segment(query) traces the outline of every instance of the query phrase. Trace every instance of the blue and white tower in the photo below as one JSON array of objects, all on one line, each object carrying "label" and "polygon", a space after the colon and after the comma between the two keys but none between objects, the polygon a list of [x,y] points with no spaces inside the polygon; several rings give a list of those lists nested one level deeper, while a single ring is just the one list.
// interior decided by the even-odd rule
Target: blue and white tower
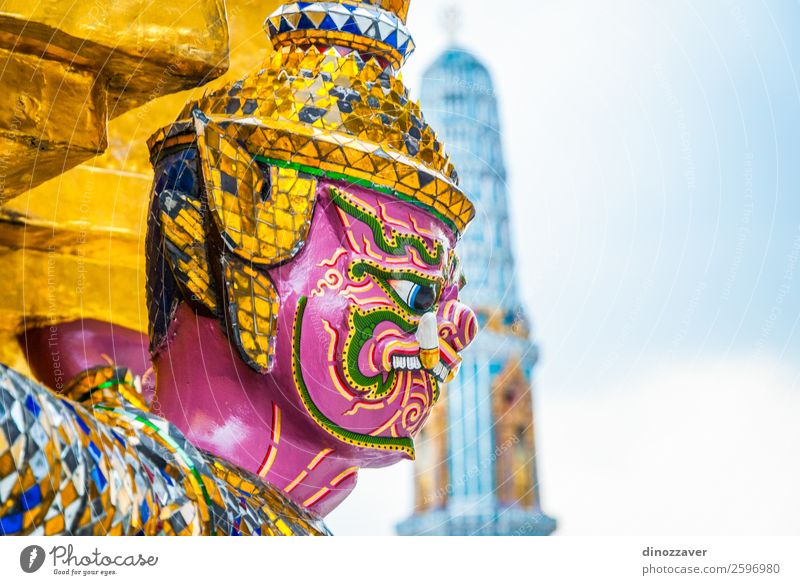
[{"label": "blue and white tower", "polygon": [[496,97],[489,72],[471,53],[454,47],[445,51],[427,71],[423,80],[421,102],[429,122],[437,128],[452,157],[464,189],[476,205],[477,217],[458,246],[468,284],[461,298],[478,313],[482,332],[464,353],[461,371],[445,390],[440,404],[417,442],[418,459],[415,474],[415,514],[398,526],[398,533],[406,535],[549,535],[555,528],[555,521],[541,512],[536,467],[532,389],[532,378],[539,354],[536,345],[531,342],[528,322],[520,300],[510,239],[508,199]]}]

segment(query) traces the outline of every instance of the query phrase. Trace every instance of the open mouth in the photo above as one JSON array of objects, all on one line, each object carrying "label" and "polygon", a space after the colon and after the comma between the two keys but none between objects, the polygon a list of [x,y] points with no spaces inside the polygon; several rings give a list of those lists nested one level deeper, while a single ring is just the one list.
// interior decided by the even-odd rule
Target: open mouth
[{"label": "open mouth", "polygon": [[[394,355],[392,358],[392,368],[399,371],[404,370],[409,371],[424,370],[420,359],[418,355]],[[433,374],[440,382],[445,382],[448,378],[451,372],[451,368],[447,367],[441,360],[432,370],[426,370]]]}]

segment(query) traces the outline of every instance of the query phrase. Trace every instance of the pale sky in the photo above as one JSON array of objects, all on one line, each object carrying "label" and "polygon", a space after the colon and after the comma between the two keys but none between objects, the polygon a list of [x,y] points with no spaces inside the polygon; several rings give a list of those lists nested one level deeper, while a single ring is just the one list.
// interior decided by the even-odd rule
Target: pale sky
[{"label": "pale sky", "polygon": [[[533,321],[542,356],[536,379],[537,428],[543,509],[559,520],[559,534],[800,534],[800,332],[800,163],[800,83],[795,65],[800,63],[800,4],[790,1],[679,0],[674,2],[630,0],[459,1],[463,23],[457,43],[475,53],[492,71],[501,108],[520,290]],[[364,473],[355,495],[328,520],[338,534],[387,534],[411,509],[411,466]],[[407,85],[418,89],[424,69],[447,44],[440,13],[451,1],[415,0],[409,24],[419,47],[404,74]]]}]

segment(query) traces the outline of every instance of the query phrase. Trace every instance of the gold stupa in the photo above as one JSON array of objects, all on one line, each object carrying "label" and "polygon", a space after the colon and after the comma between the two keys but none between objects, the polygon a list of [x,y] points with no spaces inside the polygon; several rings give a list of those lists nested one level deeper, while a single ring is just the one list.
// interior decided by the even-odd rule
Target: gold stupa
[{"label": "gold stupa", "polygon": [[[37,109],[20,124],[9,113],[0,136],[7,166],[18,165],[17,179],[4,182],[4,203],[0,210],[0,277],[7,290],[0,300],[0,362],[28,372],[15,336],[24,328],[85,318],[109,322],[146,333],[148,322],[145,299],[144,254],[147,205],[153,176],[145,139],[170,121],[192,95],[202,95],[202,89],[191,89],[218,78],[214,85],[236,80],[259,66],[269,48],[259,20],[251,17],[281,4],[276,0],[198,0],[190,10],[139,0],[101,0],[87,5],[71,2],[26,3],[12,0],[0,6],[0,53],[8,63],[0,81],[0,109],[14,113],[20,95],[39,95]],[[31,145],[41,135],[56,137],[40,147],[58,155],[53,165],[45,166],[45,157],[34,150],[22,151],[12,144]],[[44,49],[39,39],[45,32],[60,41]],[[29,66],[37,70],[36,77],[25,77],[20,67]],[[61,86],[61,92],[44,90]]]}]

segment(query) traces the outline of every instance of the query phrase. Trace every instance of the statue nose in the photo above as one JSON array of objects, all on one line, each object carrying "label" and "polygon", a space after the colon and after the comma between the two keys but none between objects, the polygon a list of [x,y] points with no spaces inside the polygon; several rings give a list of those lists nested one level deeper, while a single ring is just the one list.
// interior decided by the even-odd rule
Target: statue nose
[{"label": "statue nose", "polygon": [[439,317],[439,329],[441,359],[449,367],[456,365],[461,361],[458,354],[471,344],[478,332],[478,323],[476,314],[467,306],[458,301],[450,300],[441,307]]},{"label": "statue nose", "polygon": [[475,314],[469,307],[455,300],[451,300],[443,304],[437,314],[427,312],[421,319],[416,332],[416,339],[419,346],[419,358],[422,366],[426,369],[434,372],[445,380],[454,376],[461,362],[460,352],[464,350],[474,339],[478,331],[477,318]]}]

